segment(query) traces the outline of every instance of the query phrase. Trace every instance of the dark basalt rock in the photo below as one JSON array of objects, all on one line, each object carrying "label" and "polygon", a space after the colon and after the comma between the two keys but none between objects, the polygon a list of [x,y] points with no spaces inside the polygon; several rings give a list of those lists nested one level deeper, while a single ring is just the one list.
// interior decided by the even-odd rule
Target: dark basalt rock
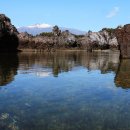
[{"label": "dark basalt rock", "polygon": [[117,28],[115,32],[118,42],[120,46],[121,56],[120,54],[121,58],[130,58],[130,24],[129,24],[125,25],[125,26],[121,28]]},{"label": "dark basalt rock", "polygon": [[11,20],[3,14],[0,14],[0,52],[6,51],[7,52],[13,51],[17,51],[17,49],[19,42],[17,35],[18,33],[17,29],[11,24]]}]

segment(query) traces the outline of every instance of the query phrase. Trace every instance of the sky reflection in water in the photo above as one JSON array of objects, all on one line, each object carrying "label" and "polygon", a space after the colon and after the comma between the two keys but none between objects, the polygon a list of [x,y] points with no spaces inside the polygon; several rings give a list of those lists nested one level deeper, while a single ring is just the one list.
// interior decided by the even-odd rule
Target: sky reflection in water
[{"label": "sky reflection in water", "polygon": [[119,53],[97,52],[89,53],[82,51],[69,51],[67,52],[43,53],[21,53],[17,55],[9,55],[1,54],[0,59],[0,105],[0,130],[129,130],[130,128],[130,89],[129,91],[130,83],[130,60],[125,60],[119,61]]}]

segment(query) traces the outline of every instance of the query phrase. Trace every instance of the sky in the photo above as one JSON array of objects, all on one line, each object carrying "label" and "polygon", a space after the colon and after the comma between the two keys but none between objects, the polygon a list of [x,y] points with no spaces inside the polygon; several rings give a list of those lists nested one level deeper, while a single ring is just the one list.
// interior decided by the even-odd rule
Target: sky
[{"label": "sky", "polygon": [[61,27],[64,27],[73,28],[85,31],[90,31],[88,30],[94,31],[98,31],[105,27],[115,28],[119,25],[122,25],[130,23],[130,1],[128,0],[127,1],[121,0],[1,0],[0,3],[0,13],[3,13],[11,19],[12,23],[13,24],[17,27],[27,26],[35,24],[39,24],[46,23],[52,25],[57,25]]}]

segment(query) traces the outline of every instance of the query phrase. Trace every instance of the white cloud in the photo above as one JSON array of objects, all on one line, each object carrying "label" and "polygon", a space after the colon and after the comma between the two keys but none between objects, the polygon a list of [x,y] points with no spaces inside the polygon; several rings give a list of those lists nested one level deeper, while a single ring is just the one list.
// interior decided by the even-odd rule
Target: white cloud
[{"label": "white cloud", "polygon": [[109,13],[106,17],[109,18],[111,18],[117,15],[119,11],[119,7],[114,7]]}]

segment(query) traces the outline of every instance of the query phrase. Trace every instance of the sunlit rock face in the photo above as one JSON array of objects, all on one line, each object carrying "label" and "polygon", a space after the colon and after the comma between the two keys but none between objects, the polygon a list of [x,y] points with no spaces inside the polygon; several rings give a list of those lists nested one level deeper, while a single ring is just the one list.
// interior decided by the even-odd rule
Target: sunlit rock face
[{"label": "sunlit rock face", "polygon": [[72,34],[67,30],[65,31],[63,31],[60,36],[59,39],[59,44],[62,45],[66,45],[68,47],[77,47],[77,42],[75,36]]},{"label": "sunlit rock face", "polygon": [[95,32],[89,32],[87,35],[92,43],[94,43],[94,42],[101,46],[105,46],[104,47],[106,46],[107,48],[107,45],[109,49],[109,46],[113,46],[118,47],[118,44],[117,39],[114,34],[109,34],[109,32],[105,30],[101,30],[103,31]]},{"label": "sunlit rock face", "polygon": [[123,85],[123,88],[130,88],[130,59],[124,59],[122,60],[121,60],[118,70],[118,71],[115,78],[115,82],[117,86],[118,87],[122,87]]},{"label": "sunlit rock face", "polygon": [[89,31],[84,37],[80,38],[79,37],[79,41],[83,47],[89,49],[87,50],[98,49],[107,49],[114,48],[118,49],[119,45],[116,37],[114,31],[114,29],[104,28],[105,29],[100,30],[102,31],[96,32]]},{"label": "sunlit rock face", "polygon": [[116,31],[116,36],[118,40],[119,46],[120,44],[121,58],[130,58],[130,24],[129,24],[125,25],[125,26],[121,28],[117,28]]},{"label": "sunlit rock face", "polygon": [[16,51],[18,46],[18,38],[17,36],[18,32],[16,28],[11,24],[11,20],[6,16],[4,14],[0,14],[0,52],[3,51],[8,51],[6,52],[11,51]]}]

